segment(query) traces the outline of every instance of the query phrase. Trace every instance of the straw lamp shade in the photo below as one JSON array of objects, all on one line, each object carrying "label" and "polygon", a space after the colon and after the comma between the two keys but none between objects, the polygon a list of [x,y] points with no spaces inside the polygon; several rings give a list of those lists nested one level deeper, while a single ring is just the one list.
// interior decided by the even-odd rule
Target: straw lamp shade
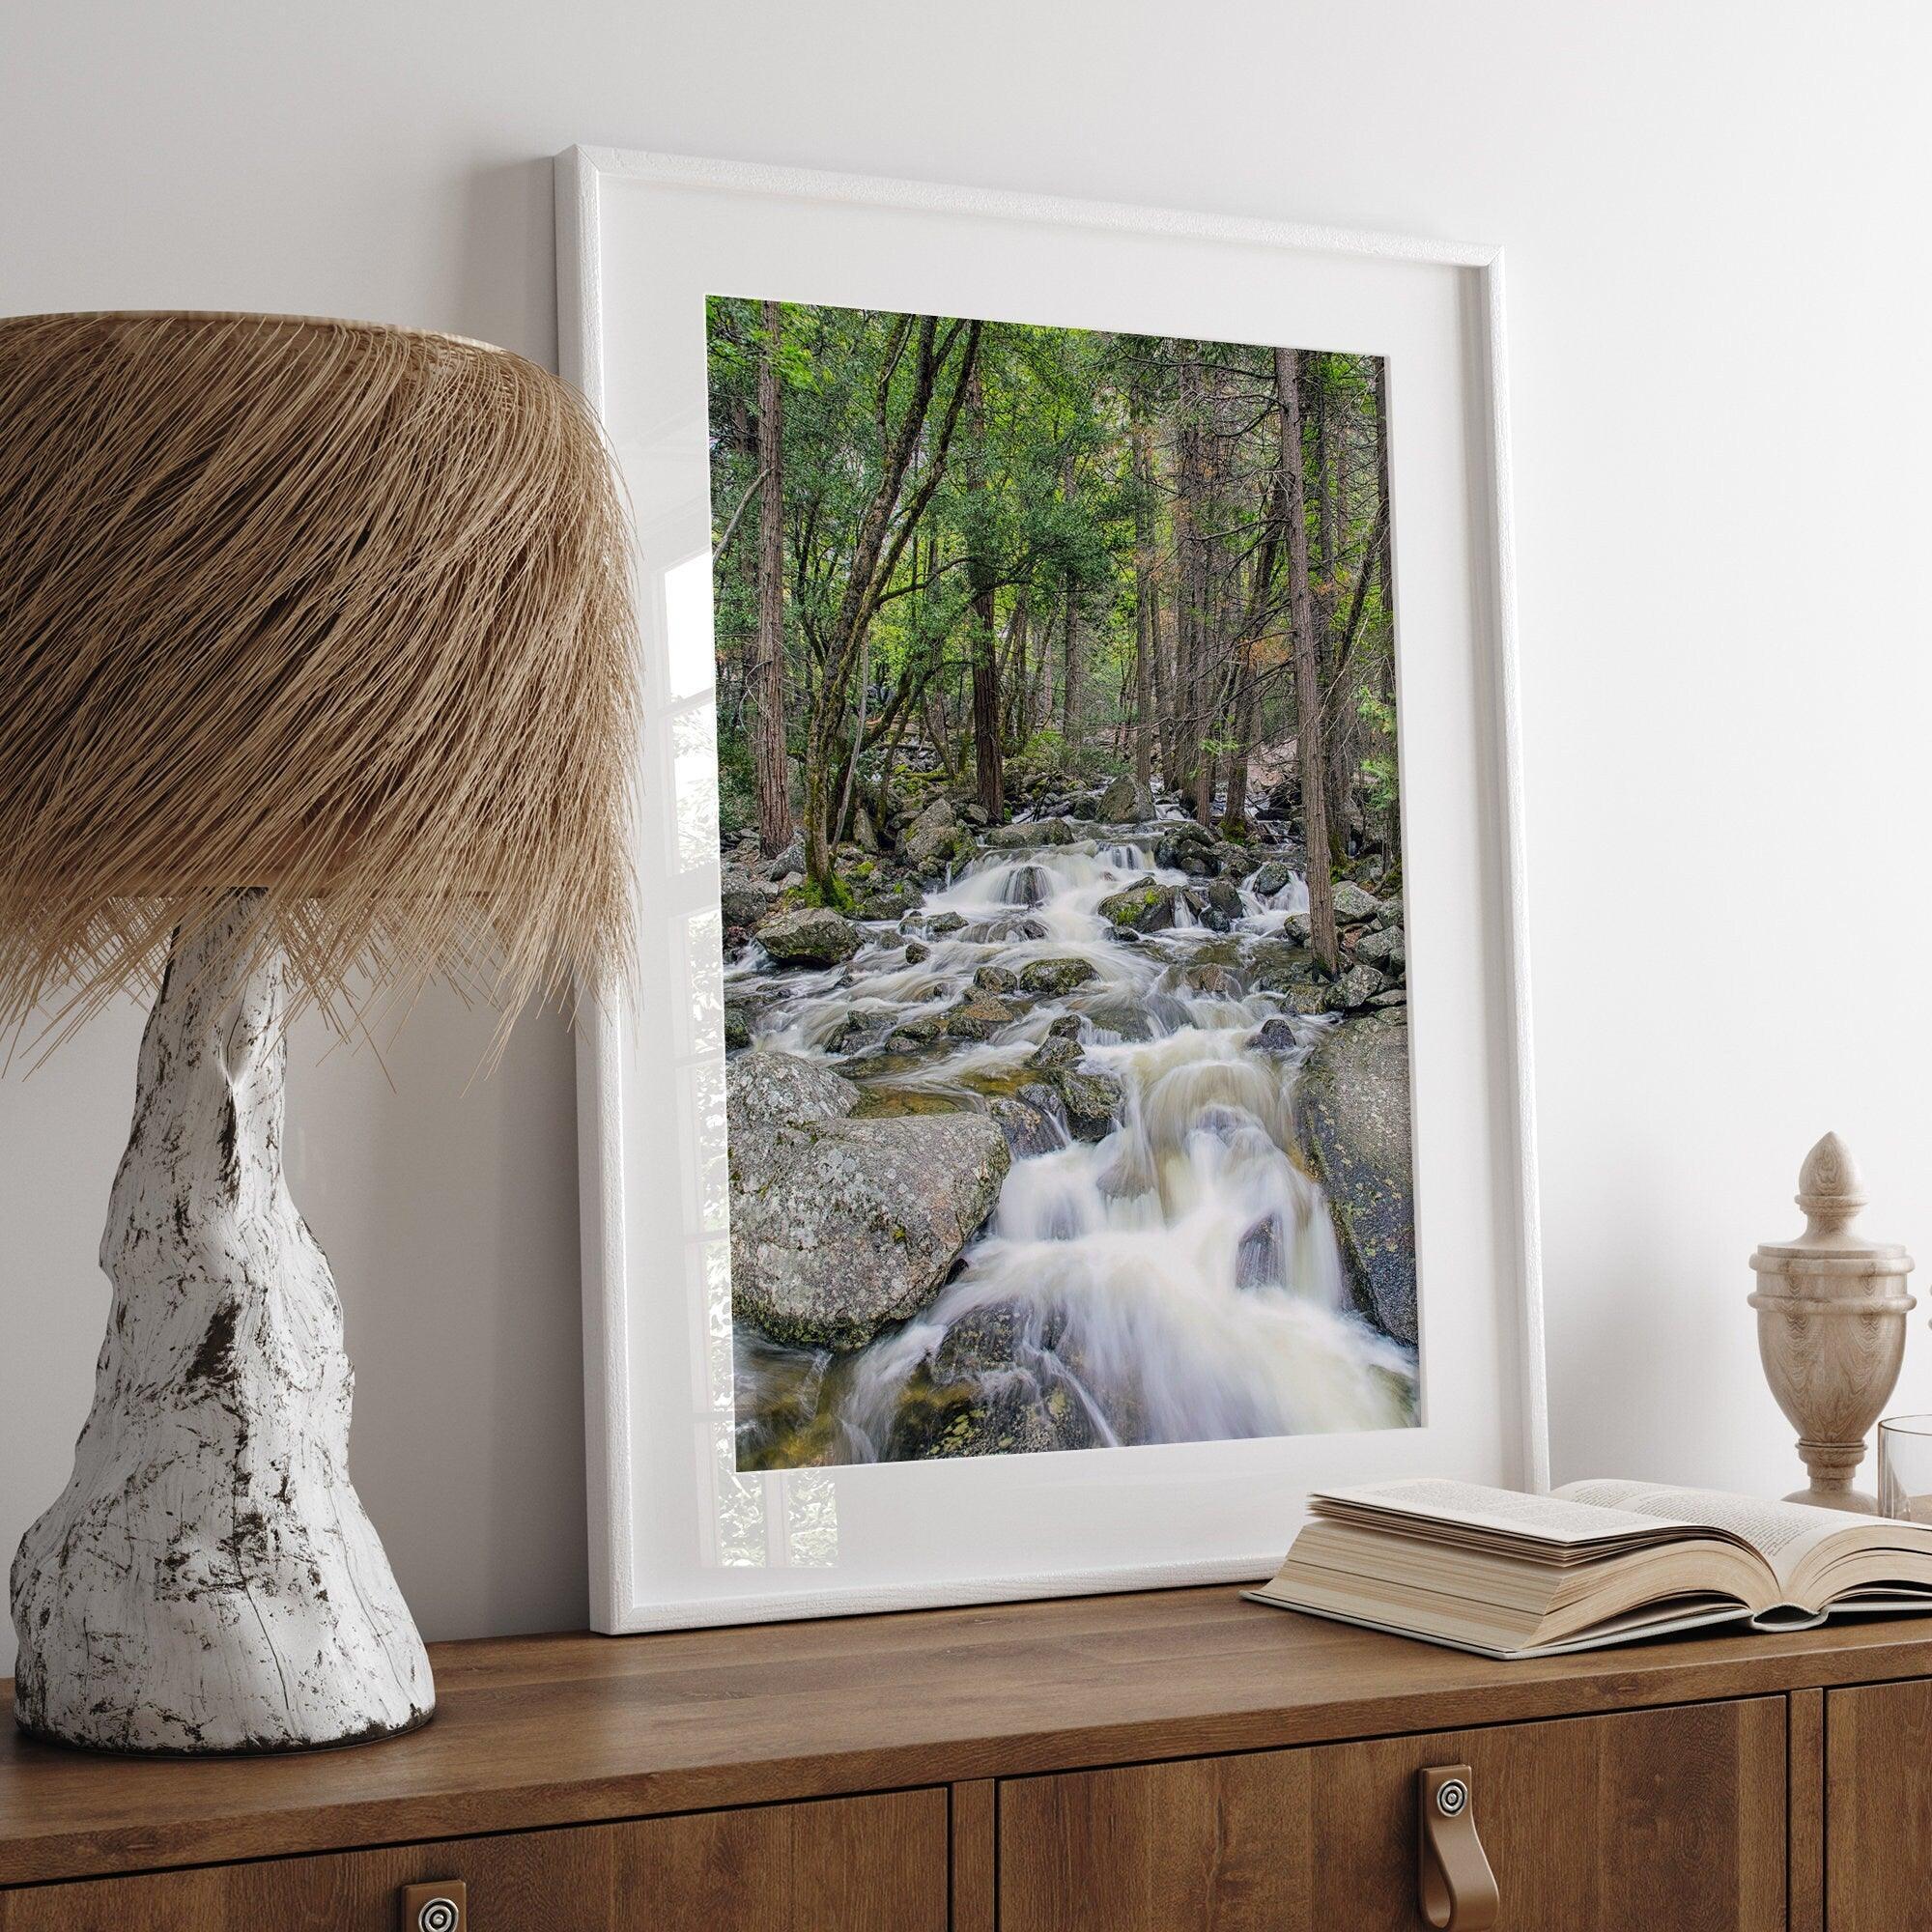
[{"label": "straw lamp shade", "polygon": [[532,993],[614,985],[629,963],[634,750],[639,688],[625,518],[601,435],[579,397],[522,357],[448,336],[340,321],[160,312],[0,320],[0,1029],[47,1049],[123,989],[160,987],[143,1044],[135,1117],[101,1248],[116,1302],[69,1490],[24,1539],[13,1572],[19,1720],[45,1736],[108,1748],[190,1751],[294,1747],[384,1735],[422,1721],[434,1702],[422,1647],[346,1472],[350,1379],[332,1280],[281,1179],[280,1144],[287,1017],[313,1003],[342,1031],[440,975],[515,1013]]}]

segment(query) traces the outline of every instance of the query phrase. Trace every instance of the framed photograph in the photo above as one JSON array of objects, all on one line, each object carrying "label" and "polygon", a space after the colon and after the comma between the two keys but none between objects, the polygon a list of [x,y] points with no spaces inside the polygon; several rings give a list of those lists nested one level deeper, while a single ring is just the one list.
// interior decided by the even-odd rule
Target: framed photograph
[{"label": "framed photograph", "polygon": [[562,362],[606,422],[636,510],[647,670],[639,985],[581,1021],[580,1065],[593,1620],[609,1632],[1262,1577],[1279,1564],[1312,1487],[1423,1472],[1540,1488],[1546,1442],[1517,760],[1500,255],[1494,248],[581,148],[557,162]]}]

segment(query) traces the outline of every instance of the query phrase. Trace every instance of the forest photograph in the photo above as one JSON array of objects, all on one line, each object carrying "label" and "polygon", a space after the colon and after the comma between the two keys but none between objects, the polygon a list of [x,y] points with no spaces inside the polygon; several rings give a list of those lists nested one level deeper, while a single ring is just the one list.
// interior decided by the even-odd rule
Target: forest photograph
[{"label": "forest photograph", "polygon": [[1372,355],[713,296],[707,328],[736,1463],[744,1471],[1411,1427],[1420,1419],[1387,366]]}]

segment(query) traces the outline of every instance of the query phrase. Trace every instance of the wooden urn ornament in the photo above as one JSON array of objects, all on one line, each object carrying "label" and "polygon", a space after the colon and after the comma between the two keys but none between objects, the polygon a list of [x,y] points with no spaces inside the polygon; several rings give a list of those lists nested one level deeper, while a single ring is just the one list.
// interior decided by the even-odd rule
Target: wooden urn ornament
[{"label": "wooden urn ornament", "polygon": [[1904,1287],[1914,1263],[1899,1244],[1865,1241],[1851,1226],[1866,1203],[1858,1171],[1842,1140],[1829,1132],[1811,1149],[1801,1169],[1797,1204],[1807,1217],[1806,1229],[1790,1243],[1761,1245],[1750,1258],[1759,1285],[1748,1300],[1756,1310],[1761,1356],[1776,1400],[1799,1434],[1798,1448],[1811,1481],[1786,1500],[1867,1514],[1878,1511],[1874,1497],[1852,1488],[1853,1475],[1865,1454],[1865,1439],[1894,1387],[1902,1360],[1907,1315],[1916,1303]]},{"label": "wooden urn ornament", "polygon": [[445,977],[512,1018],[532,993],[614,988],[631,956],[630,828],[639,685],[625,518],[599,428],[579,397],[523,357],[448,336],[352,323],[278,317],[161,313],[0,319],[0,1030],[51,1048],[121,990],[158,985],[140,1051],[134,1117],[99,1254],[113,1295],[93,1398],[66,1491],[23,1537],[11,1573],[17,1722],[46,1739],[106,1750],[192,1754],[341,1745],[407,1731],[429,1718],[435,1697],[425,1650],[348,1472],[351,1373],[331,1272],[284,1184],[282,1136],[288,1020],[310,1004],[344,1034],[368,1025],[367,1006]]}]

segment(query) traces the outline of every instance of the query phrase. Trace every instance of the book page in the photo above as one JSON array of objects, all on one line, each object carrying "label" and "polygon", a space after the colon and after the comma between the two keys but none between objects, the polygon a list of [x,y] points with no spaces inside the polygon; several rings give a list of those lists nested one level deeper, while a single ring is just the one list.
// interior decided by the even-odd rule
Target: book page
[{"label": "book page", "polygon": [[1759,1552],[1782,1581],[1824,1538],[1867,1526],[1863,1520],[1825,1508],[1739,1494],[1616,1479],[1595,1479],[1567,1485],[1553,1493],[1581,1505],[1635,1512],[1727,1533]]},{"label": "book page", "polygon": [[1439,1478],[1420,1478],[1313,1492],[1311,1504],[1318,1514],[1423,1520],[1450,1523],[1563,1548],[1618,1540],[1646,1538],[1682,1528],[1690,1519],[1650,1514],[1591,1497],[1574,1497],[1566,1491],[1546,1496]]}]

